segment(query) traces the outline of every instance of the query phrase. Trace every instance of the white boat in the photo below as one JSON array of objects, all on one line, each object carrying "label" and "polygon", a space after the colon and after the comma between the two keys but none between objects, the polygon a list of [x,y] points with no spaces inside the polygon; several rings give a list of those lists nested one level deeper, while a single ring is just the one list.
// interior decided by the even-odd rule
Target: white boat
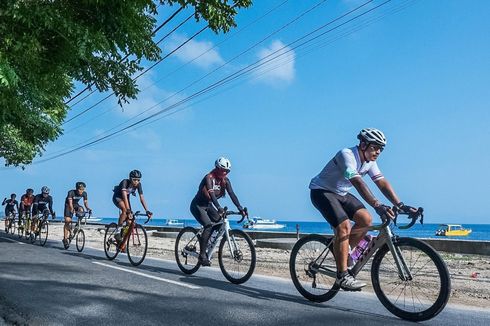
[{"label": "white boat", "polygon": [[254,217],[250,219],[250,222],[246,222],[243,226],[244,228],[251,229],[280,229],[285,227],[285,225],[276,223],[276,220],[272,219],[263,219],[259,217]]},{"label": "white boat", "polygon": [[164,224],[165,226],[176,227],[183,227],[184,225],[184,223],[176,219],[167,219],[165,224]]}]

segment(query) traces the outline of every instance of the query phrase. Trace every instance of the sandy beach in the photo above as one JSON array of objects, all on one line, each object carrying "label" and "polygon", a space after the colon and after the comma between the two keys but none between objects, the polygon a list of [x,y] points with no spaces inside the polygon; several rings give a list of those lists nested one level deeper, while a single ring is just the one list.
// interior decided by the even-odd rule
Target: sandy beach
[{"label": "sandy beach", "polygon": [[[488,307],[488,303],[490,298],[490,257],[486,256],[454,254],[442,252],[441,255],[446,262],[450,272],[452,285],[451,297],[449,303],[466,305],[476,307]],[[285,250],[262,248],[256,248],[257,256],[257,265],[255,271],[256,274],[269,275],[290,279],[289,268],[289,264],[290,250]],[[148,256],[153,257],[171,260],[175,260],[174,253],[175,239],[152,236],[153,232],[148,231]],[[86,235],[86,246],[98,249],[103,249],[103,226],[88,225],[83,227]],[[62,237],[62,225],[57,223],[50,224],[49,239],[61,241]],[[363,291],[372,291],[370,276],[370,266],[366,266],[363,271],[359,274],[358,278],[369,284]],[[68,250],[76,250],[74,241]],[[216,257],[213,262],[214,267],[218,265]]]}]

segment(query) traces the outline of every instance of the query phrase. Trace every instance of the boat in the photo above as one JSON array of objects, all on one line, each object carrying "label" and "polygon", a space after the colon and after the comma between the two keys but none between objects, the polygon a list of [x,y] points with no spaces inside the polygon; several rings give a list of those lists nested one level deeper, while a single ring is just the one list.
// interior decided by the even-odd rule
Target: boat
[{"label": "boat", "polygon": [[183,227],[184,225],[184,223],[176,219],[167,219],[165,224],[164,225],[164,226],[175,227]]},{"label": "boat", "polygon": [[468,236],[472,231],[471,229],[467,229],[462,226],[463,225],[453,224],[441,224],[434,234],[437,236]]},{"label": "boat", "polygon": [[282,224],[277,224],[275,220],[271,219],[263,219],[259,217],[254,217],[249,220],[249,222],[244,223],[243,227],[247,229],[278,229],[283,228],[286,226]]}]

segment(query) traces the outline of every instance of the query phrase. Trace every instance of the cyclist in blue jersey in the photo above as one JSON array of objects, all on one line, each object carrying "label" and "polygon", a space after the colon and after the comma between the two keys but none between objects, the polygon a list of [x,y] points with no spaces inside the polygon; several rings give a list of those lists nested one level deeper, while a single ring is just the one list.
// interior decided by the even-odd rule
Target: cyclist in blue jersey
[{"label": "cyclist in blue jersey", "polygon": [[[387,199],[400,210],[405,211],[410,210],[400,200],[391,185],[381,172],[376,161],[386,145],[385,135],[379,130],[373,128],[361,129],[357,137],[359,141],[358,145],[351,148],[342,149],[331,159],[319,174],[312,179],[309,186],[311,200],[313,204],[334,229],[335,233],[334,251],[337,267],[337,283],[343,290],[359,290],[367,284],[359,281],[348,273],[348,263],[349,247],[354,248],[367,233],[366,228],[372,224],[372,217],[364,205],[353,195],[349,192],[353,186],[365,201],[381,216],[394,217],[394,213],[390,207],[385,205],[376,198],[361,177],[368,174]],[[351,220],[356,223],[351,227]]]}]

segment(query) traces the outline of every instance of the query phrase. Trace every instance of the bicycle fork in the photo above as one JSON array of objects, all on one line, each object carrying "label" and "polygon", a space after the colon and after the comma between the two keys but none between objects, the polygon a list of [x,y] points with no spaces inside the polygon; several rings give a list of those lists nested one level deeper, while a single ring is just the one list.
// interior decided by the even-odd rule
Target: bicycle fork
[{"label": "bicycle fork", "polygon": [[398,246],[394,246],[397,241],[396,238],[393,242],[393,235],[390,229],[386,227],[387,244],[390,251],[393,257],[398,270],[399,276],[402,281],[411,281],[413,278],[409,268],[407,266],[400,249]]}]

